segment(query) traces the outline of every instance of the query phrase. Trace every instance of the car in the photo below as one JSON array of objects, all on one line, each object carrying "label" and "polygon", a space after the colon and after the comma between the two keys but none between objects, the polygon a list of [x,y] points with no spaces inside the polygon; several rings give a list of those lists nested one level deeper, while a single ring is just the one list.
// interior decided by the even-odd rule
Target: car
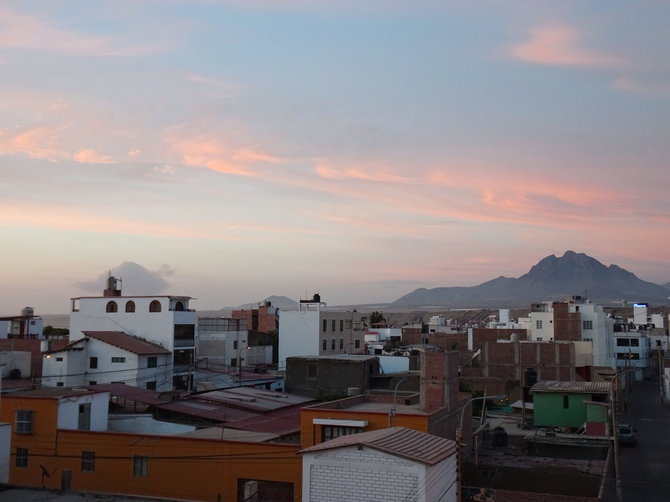
[{"label": "car", "polygon": [[618,437],[618,441],[619,445],[624,446],[636,446],[637,442],[637,436],[636,434],[637,430],[632,426],[628,424],[620,424],[619,427]]}]

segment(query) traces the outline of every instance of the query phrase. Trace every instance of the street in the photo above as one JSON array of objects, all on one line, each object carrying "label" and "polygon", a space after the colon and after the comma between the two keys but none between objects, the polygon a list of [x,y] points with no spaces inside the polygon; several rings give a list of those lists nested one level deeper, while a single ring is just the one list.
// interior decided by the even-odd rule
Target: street
[{"label": "street", "polygon": [[652,380],[636,383],[628,397],[629,404],[628,411],[621,415],[619,422],[633,425],[637,430],[637,447],[620,447],[623,502],[652,501],[664,502],[670,500],[670,434],[670,404],[666,398],[661,405],[658,378]]}]

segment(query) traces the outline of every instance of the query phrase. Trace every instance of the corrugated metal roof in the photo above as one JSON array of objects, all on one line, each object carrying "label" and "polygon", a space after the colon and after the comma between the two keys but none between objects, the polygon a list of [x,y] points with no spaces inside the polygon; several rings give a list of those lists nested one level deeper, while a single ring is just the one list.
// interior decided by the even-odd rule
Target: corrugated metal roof
[{"label": "corrugated metal roof", "polygon": [[531,392],[546,392],[569,393],[588,393],[605,394],[609,393],[611,383],[598,381],[599,382],[575,381],[557,381],[547,380],[538,382],[531,388]]},{"label": "corrugated metal roof", "polygon": [[433,465],[456,453],[456,445],[454,441],[404,427],[394,427],[355,434],[342,436],[311,447],[303,450],[299,453],[308,453],[338,448],[360,445],[366,446],[393,455],[399,456],[425,464]]},{"label": "corrugated metal roof", "polygon": [[125,333],[120,331],[81,331],[85,336],[95,339],[138,355],[150,355],[169,354],[170,352],[162,346],[134,336]]}]

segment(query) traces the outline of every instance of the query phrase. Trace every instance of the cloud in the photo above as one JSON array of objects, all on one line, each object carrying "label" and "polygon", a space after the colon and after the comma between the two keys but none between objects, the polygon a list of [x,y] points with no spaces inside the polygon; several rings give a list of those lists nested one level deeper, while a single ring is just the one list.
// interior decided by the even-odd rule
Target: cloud
[{"label": "cloud", "polygon": [[507,48],[508,55],[516,59],[526,62],[545,65],[552,65],[597,68],[608,68],[619,67],[624,63],[621,59],[612,55],[591,50],[581,45],[582,36],[575,28],[561,24],[548,24],[529,29],[530,40]]},{"label": "cloud", "polygon": [[73,157],[77,162],[82,163],[92,163],[105,164],[114,163],[115,161],[112,157],[101,154],[95,150],[90,148],[78,151]]},{"label": "cloud", "polygon": [[33,128],[12,132],[5,130],[0,130],[0,155],[13,154],[22,154],[32,158],[36,158],[54,160],[58,160],[66,157],[64,150],[59,138],[59,134],[62,128],[58,128],[45,126],[38,126]]},{"label": "cloud", "polygon": [[664,96],[670,94],[670,82],[646,79],[637,79],[627,76],[621,76],[615,80],[614,86],[618,89],[624,91],[648,95],[655,95]]},{"label": "cloud", "polygon": [[392,183],[413,184],[417,183],[416,179],[397,175],[380,169],[371,170],[363,168],[357,168],[351,167],[338,169],[328,165],[320,164],[315,167],[314,171],[323,178],[335,180],[360,180],[387,183]]},{"label": "cloud", "polygon": [[112,268],[107,272],[101,273],[94,279],[77,283],[76,285],[85,291],[101,293],[104,289],[105,285],[105,281],[110,273],[115,277],[122,280],[122,294],[135,296],[142,295],[156,295],[164,292],[171,284],[165,279],[175,274],[175,270],[167,264],[161,265],[159,269],[155,271],[151,271],[143,266],[131,261],[126,261]]},{"label": "cloud", "polygon": [[126,44],[123,38],[115,37],[91,36],[63,29],[53,26],[38,16],[30,15],[4,7],[0,7],[0,48],[9,49],[26,49],[50,52],[62,52],[80,55],[97,56],[116,56],[139,55],[156,51],[159,48],[140,44]]}]

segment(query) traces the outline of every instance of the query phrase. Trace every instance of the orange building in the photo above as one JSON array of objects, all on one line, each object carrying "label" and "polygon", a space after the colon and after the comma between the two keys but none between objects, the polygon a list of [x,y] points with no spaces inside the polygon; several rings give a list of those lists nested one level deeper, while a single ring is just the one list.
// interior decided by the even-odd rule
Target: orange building
[{"label": "orange building", "polygon": [[301,500],[301,462],[298,445],[252,441],[255,433],[247,432],[237,435],[249,440],[237,441],[193,437],[106,432],[108,393],[75,389],[53,388],[3,395],[0,420],[13,424],[10,464],[9,482],[14,485],[208,501],[234,502],[248,500],[289,502]]}]

